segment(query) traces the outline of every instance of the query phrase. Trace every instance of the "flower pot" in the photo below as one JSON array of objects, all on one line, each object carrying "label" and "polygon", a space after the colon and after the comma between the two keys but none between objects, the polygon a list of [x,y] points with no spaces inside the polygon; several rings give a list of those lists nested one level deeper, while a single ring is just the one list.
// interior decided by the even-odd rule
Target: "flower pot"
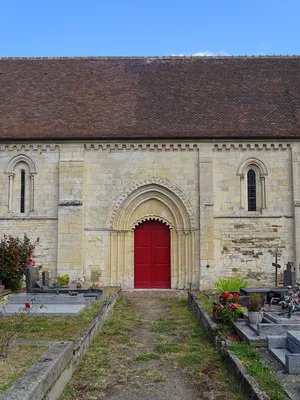
[{"label": "flower pot", "polygon": [[252,324],[258,324],[262,322],[263,318],[263,311],[248,311],[248,315],[249,323]]}]

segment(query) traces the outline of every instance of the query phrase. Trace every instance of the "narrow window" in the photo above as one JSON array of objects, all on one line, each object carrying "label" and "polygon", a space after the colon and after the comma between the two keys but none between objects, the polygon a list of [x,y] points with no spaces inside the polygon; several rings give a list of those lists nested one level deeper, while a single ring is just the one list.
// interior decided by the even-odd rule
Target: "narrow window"
[{"label": "narrow window", "polygon": [[247,179],[248,199],[248,211],[256,211],[256,176],[255,172],[251,169],[250,169],[247,174]]},{"label": "narrow window", "polygon": [[25,170],[22,169],[20,172],[21,174],[21,188],[20,205],[20,212],[23,213],[25,212]]}]

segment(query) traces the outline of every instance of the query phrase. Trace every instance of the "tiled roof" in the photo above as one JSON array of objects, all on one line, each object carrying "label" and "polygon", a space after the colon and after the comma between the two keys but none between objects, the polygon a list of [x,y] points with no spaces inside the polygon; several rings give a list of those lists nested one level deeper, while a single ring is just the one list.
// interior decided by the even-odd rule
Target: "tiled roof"
[{"label": "tiled roof", "polygon": [[300,56],[286,57],[158,57],[98,58],[94,57],[74,58],[16,58],[0,59],[0,139],[25,139],[108,138],[112,139],[131,138],[237,138],[300,137]]}]

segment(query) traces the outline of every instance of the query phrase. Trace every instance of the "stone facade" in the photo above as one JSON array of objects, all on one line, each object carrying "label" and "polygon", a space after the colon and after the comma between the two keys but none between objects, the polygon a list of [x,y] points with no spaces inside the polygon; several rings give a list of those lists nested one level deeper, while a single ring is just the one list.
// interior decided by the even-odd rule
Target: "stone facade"
[{"label": "stone facade", "polygon": [[[298,142],[250,141],[153,141],[69,141],[48,144],[40,142],[12,144],[2,144],[0,148],[0,221],[2,234],[21,235],[26,232],[33,239],[40,237],[40,244],[36,250],[38,264],[51,271],[54,278],[57,273],[69,273],[71,278],[84,277],[100,281],[105,285],[121,285],[127,288],[133,287],[134,265],[133,231],[136,226],[144,221],[153,219],[161,221],[169,226],[171,234],[171,288],[208,288],[218,276],[241,276],[255,284],[274,284],[274,269],[271,265],[277,250],[280,263],[295,262],[298,270],[300,259],[300,212],[300,150]],[[250,167],[257,171],[257,211],[247,211],[246,174]],[[20,214],[20,169],[26,171],[25,212]]]}]

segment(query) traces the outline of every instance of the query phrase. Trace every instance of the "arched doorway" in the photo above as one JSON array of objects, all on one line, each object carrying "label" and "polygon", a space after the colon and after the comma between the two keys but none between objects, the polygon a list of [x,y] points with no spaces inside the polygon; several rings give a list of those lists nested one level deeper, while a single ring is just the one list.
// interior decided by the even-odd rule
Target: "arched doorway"
[{"label": "arched doorway", "polygon": [[171,288],[171,283],[170,258],[171,253],[170,244],[170,228],[160,221],[151,221],[153,220],[144,222],[136,227],[134,233],[134,288]]},{"label": "arched doorway", "polygon": [[[120,285],[124,288],[143,287],[147,288],[145,282],[135,282],[135,242],[135,233],[140,226],[148,221],[157,221],[168,233],[170,251],[169,256],[169,281],[158,284],[159,279],[153,282],[148,280],[147,287],[168,287],[174,289],[181,289],[189,287],[197,288],[199,284],[199,270],[197,262],[197,250],[195,246],[196,225],[195,214],[192,206],[181,190],[170,182],[155,177],[148,180],[137,183],[118,198],[115,203],[107,221],[107,227],[110,231],[109,259],[110,271],[110,285]],[[144,255],[141,249],[141,261]]]}]

